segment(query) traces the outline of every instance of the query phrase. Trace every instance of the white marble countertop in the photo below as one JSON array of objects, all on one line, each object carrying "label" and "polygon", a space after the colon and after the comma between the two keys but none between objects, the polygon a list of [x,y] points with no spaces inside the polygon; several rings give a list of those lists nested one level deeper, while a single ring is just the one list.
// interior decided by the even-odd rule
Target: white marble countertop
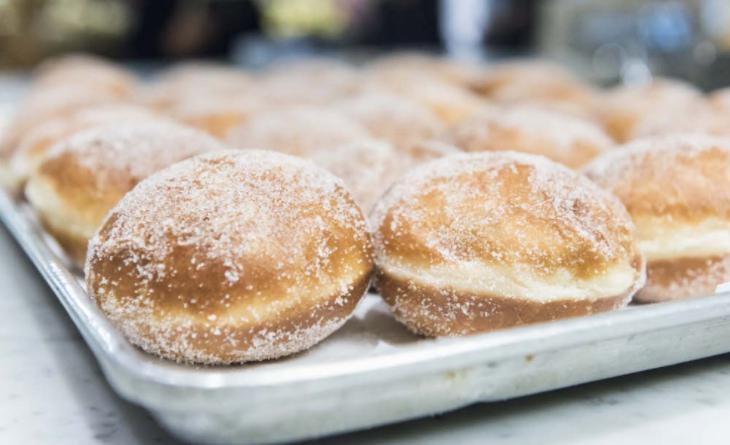
[{"label": "white marble countertop", "polygon": [[[553,443],[599,445],[660,443],[665,444],[730,444],[730,354],[697,362],[501,403],[481,404],[446,415],[322,440],[318,443],[444,444],[536,444]],[[106,383],[93,357],[59,303],[4,229],[0,228],[0,410],[0,444],[75,444],[169,444],[177,442],[158,427],[144,410],[120,400]]]}]

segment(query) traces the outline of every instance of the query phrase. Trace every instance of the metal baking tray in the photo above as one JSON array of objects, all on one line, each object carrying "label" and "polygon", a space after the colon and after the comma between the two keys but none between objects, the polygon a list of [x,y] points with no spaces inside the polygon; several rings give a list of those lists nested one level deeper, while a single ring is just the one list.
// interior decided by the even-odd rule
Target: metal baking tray
[{"label": "metal baking tray", "polygon": [[5,193],[0,193],[0,217],[58,297],[95,355],[109,383],[124,398],[146,408],[172,434],[187,441],[216,444],[231,443],[269,443],[317,437],[441,413],[478,402],[507,399],[697,359],[730,351],[730,293],[684,301],[633,307],[609,313],[535,325],[457,339],[426,340],[415,337],[397,324],[377,296],[369,295],[360,304],[353,318],[337,333],[309,351],[287,359],[232,367],[191,367],[158,359],[134,347],[107,321],[86,294],[81,278],[71,269],[53,240],[41,229],[28,205],[14,200]]}]

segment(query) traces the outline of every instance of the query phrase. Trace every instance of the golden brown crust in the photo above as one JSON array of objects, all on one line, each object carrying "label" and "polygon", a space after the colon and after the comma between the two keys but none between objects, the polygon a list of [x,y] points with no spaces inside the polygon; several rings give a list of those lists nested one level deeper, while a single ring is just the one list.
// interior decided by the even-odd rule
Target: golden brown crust
[{"label": "golden brown crust", "polygon": [[617,200],[580,175],[540,157],[507,152],[451,156],[435,161],[411,172],[400,180],[377,205],[380,244],[383,255],[397,262],[419,267],[450,263],[452,257],[495,265],[528,264],[547,275],[566,268],[579,277],[598,275],[635,254],[634,227],[624,209]]},{"label": "golden brown crust", "polygon": [[31,171],[35,169],[43,157],[54,144],[58,143],[83,130],[93,127],[108,124],[121,124],[134,121],[143,122],[157,119],[162,120],[167,119],[144,108],[119,104],[105,104],[107,105],[94,106],[64,114],[51,119],[27,132],[17,144],[17,149],[10,160],[10,167],[19,187],[24,183]]},{"label": "golden brown crust", "polygon": [[496,151],[516,151],[542,155],[573,168],[580,167],[613,146],[613,142],[599,126],[588,120],[579,117],[538,106],[521,105],[486,110],[452,127],[449,131],[446,138],[449,142],[462,149],[469,152]]},{"label": "golden brown crust", "polygon": [[74,54],[61,57],[43,63],[36,72],[34,86],[42,88],[62,88],[69,85],[76,85],[100,91],[106,91],[119,97],[129,96],[134,88],[135,80],[132,74],[104,59],[87,55]]},{"label": "golden brown crust", "polygon": [[503,295],[466,293],[443,287],[419,284],[409,280],[404,280],[379,269],[376,276],[376,286],[385,300],[392,308],[396,318],[414,333],[429,337],[457,336],[474,334],[534,323],[587,315],[613,310],[626,306],[635,291],[634,287],[623,294],[592,299],[571,299],[567,298],[543,302]]},{"label": "golden brown crust", "polygon": [[610,135],[618,142],[625,142],[635,138],[647,126],[654,126],[660,123],[682,122],[689,110],[702,105],[702,93],[697,89],[689,84],[675,80],[661,79],[644,85],[617,87],[604,94],[600,101],[596,101],[597,107],[596,114]]},{"label": "golden brown crust", "polygon": [[406,160],[387,142],[378,140],[364,140],[335,147],[313,154],[309,158],[317,164],[343,180],[353,197],[365,214],[369,212],[377,200],[402,173],[403,169],[408,167]]},{"label": "golden brown crust", "polygon": [[374,238],[380,290],[384,298],[393,306],[398,318],[415,331],[427,335],[460,335],[527,323],[612,309],[623,305],[644,281],[644,262],[636,244],[633,224],[618,200],[575,172],[543,158],[511,152],[500,152],[453,156],[432,162],[412,171],[396,183],[376,207],[373,218],[377,228]]},{"label": "golden brown crust", "polygon": [[652,303],[664,301],[713,295],[717,285],[730,281],[730,255],[699,258],[682,258],[650,261],[647,265],[647,285],[635,296],[635,301],[642,303]]},{"label": "golden brown crust", "polygon": [[269,111],[253,117],[239,126],[235,127],[229,131],[226,141],[232,147],[242,149],[262,149],[276,151],[296,156],[307,157],[321,151],[371,138],[369,132],[355,121],[347,117],[327,109],[318,107],[293,107]]},{"label": "golden brown crust", "polygon": [[588,116],[592,115],[598,95],[592,88],[581,82],[569,72],[558,65],[546,61],[536,60],[525,60],[498,64],[485,70],[480,77],[471,83],[472,90],[496,102],[505,104],[534,103],[549,108],[579,116]]},{"label": "golden brown crust", "polygon": [[399,149],[408,147],[421,140],[431,138],[443,131],[443,124],[434,113],[414,101],[395,94],[376,90],[359,93],[341,101],[337,105],[338,109],[355,120],[368,130],[376,138],[386,140]]},{"label": "golden brown crust", "polygon": [[211,153],[180,162],[140,183],[114,209],[90,244],[86,270],[88,289],[106,315],[123,331],[130,341],[148,351],[180,361],[215,364],[269,359],[302,351],[323,339],[344,323],[368,285],[373,266],[370,241],[362,214],[339,180],[310,163],[276,153],[252,150]]},{"label": "golden brown crust", "polygon": [[669,222],[684,223],[700,222],[708,218],[730,219],[730,139],[698,135],[659,136],[639,140],[607,154],[598,159],[584,170],[588,177],[613,193],[621,200],[638,225],[644,219],[664,219]]},{"label": "golden brown crust", "polygon": [[187,124],[202,130],[211,135],[218,138],[225,138],[231,129],[242,124],[250,115],[244,110],[233,108],[226,109],[224,108],[217,109],[212,109],[207,112],[194,115],[181,116],[180,120]]},{"label": "golden brown crust", "polygon": [[26,187],[26,195],[46,227],[53,232],[75,260],[84,259],[83,251],[88,240],[112,207],[141,180],[158,170],[178,161],[203,152],[223,149],[215,140],[198,131],[165,121],[148,121],[105,125],[85,130],[73,135],[54,146],[32,173]]},{"label": "golden brown crust", "polygon": [[[121,319],[113,312],[107,314],[132,339],[147,338],[155,341],[132,341],[148,353],[179,362],[202,362],[221,365],[273,359],[300,351],[292,349],[291,344],[299,342],[294,337],[301,326],[315,326],[323,320],[334,321],[331,325],[321,327],[327,331],[323,335],[329,335],[348,319],[370,284],[370,273],[365,273],[344,294],[339,292],[327,297],[323,297],[318,305],[310,308],[293,307],[278,313],[277,317],[260,320],[255,328],[244,323],[222,327],[219,335],[211,335],[211,327],[203,316],[180,331],[172,331],[169,335],[185,337],[184,347],[173,340],[163,340],[164,335],[147,323],[137,323],[131,326],[128,319]],[[228,287],[221,279],[222,264],[208,269],[192,271],[193,280],[177,280],[172,288],[167,281],[160,281],[146,290],[169,312],[176,312],[180,307],[180,295],[228,294],[235,297],[226,300],[232,305],[239,301],[235,296],[249,294],[245,286],[251,286],[251,281],[242,281],[238,286]],[[113,278],[123,276],[134,277],[136,265],[130,263],[123,254],[105,261],[97,263],[92,270],[95,276]],[[122,295],[135,295],[138,283],[133,280],[120,280],[120,285],[104,297],[108,300],[118,299]],[[249,353],[244,351],[256,351],[262,341],[261,333],[285,333],[276,336],[263,352]],[[188,255],[174,255],[167,267],[176,268],[183,264]],[[222,303],[217,309],[220,313],[226,312]],[[215,361],[207,360],[202,357],[216,357]],[[105,302],[97,301],[103,308]]]},{"label": "golden brown crust", "polygon": [[119,103],[124,100],[117,95],[103,90],[97,90],[80,85],[70,85],[61,87],[38,87],[30,92],[19,105],[8,127],[4,132],[3,139],[0,143],[0,157],[9,158],[17,148],[20,142],[29,132],[54,118],[86,108],[104,104]]}]

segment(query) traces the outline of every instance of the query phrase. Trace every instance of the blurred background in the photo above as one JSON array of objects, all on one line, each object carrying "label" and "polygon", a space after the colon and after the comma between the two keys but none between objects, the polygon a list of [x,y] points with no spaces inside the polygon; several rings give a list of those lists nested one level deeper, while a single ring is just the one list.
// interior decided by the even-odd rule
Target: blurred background
[{"label": "blurred background", "polygon": [[325,53],[357,58],[392,49],[423,49],[468,59],[496,59],[512,55],[543,54],[571,65],[586,77],[603,84],[644,81],[652,72],[682,78],[708,89],[728,84],[730,69],[730,0],[307,0],[0,0],[0,64],[5,70],[30,68],[45,58],[67,52],[89,51],[142,66],[184,58],[206,58],[225,59],[248,66],[259,66],[275,58]]}]

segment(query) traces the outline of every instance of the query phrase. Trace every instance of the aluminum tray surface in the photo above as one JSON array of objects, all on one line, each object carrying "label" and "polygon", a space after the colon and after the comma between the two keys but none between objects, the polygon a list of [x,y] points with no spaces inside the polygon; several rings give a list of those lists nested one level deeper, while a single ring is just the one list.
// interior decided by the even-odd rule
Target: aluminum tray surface
[{"label": "aluminum tray surface", "polygon": [[112,387],[125,399],[147,408],[170,433],[189,441],[207,443],[268,443],[309,438],[381,425],[448,411],[480,401],[502,400],[710,356],[730,351],[730,293],[684,301],[633,307],[614,312],[511,329],[467,338],[429,340],[419,339],[397,324],[377,296],[369,295],[361,302],[353,318],[337,333],[309,351],[283,360],[232,367],[193,367],[160,360],[130,345],[99,311],[86,294],[80,277],[71,269],[53,240],[41,229],[29,207],[0,192],[0,217],[56,294],[92,350]]}]

